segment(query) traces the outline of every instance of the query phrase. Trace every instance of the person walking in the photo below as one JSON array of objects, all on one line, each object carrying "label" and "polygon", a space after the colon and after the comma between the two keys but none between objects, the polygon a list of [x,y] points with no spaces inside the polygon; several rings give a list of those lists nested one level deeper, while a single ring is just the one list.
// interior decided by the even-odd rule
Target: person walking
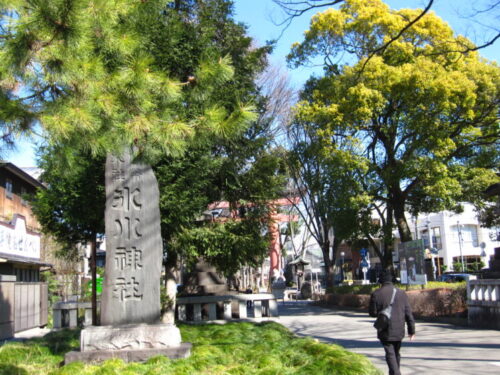
[{"label": "person walking", "polygon": [[395,287],[393,283],[393,274],[389,271],[384,271],[380,278],[381,287],[371,294],[369,309],[369,315],[377,318],[382,311],[391,305],[391,312],[386,329],[377,328],[377,336],[384,348],[386,361],[389,368],[389,375],[400,375],[400,354],[401,342],[405,335],[405,322],[406,322],[410,341],[412,341],[415,335],[415,323],[408,298],[405,292]]}]

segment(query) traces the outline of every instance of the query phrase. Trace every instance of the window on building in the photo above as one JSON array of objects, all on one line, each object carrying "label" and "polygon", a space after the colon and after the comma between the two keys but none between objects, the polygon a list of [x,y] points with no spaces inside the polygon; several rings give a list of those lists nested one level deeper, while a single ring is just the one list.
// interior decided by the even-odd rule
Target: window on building
[{"label": "window on building", "polygon": [[[432,243],[432,247],[438,249],[438,250],[442,249],[442,243],[441,238],[440,227],[433,227],[431,229]],[[429,230],[425,229],[420,232],[420,238],[423,240],[425,249],[426,248],[430,248],[429,237],[428,231]]]},{"label": "window on building", "polygon": [[458,225],[454,226],[454,237],[456,242],[460,242],[461,245],[466,246],[479,247],[478,236],[478,232],[477,225],[466,224],[464,225]]},{"label": "window on building", "polygon": [[8,178],[7,178],[5,183],[6,197],[10,199],[12,199],[13,191],[13,187],[12,180]]},{"label": "window on building", "polygon": [[440,227],[435,227],[431,228],[432,237],[432,241],[433,247],[439,250],[442,249],[442,244],[440,231]]},{"label": "window on building", "polygon": [[25,206],[27,205],[27,202],[25,198],[28,192],[26,188],[25,187],[21,187],[21,204]]},{"label": "window on building", "polygon": [[429,248],[429,238],[428,231],[429,230],[425,229],[420,232],[420,238],[423,240],[424,244],[424,248]]},{"label": "window on building", "polygon": [[20,268],[15,267],[17,268],[14,268],[14,273],[16,276],[16,281],[19,282],[38,282],[40,278],[39,271],[38,269]]},{"label": "window on building", "polygon": [[[463,256],[464,266],[463,268],[464,272],[476,272],[481,270],[485,265],[483,261],[480,256]],[[453,265],[454,271],[458,272],[462,272],[462,257],[458,256],[453,258]]]}]

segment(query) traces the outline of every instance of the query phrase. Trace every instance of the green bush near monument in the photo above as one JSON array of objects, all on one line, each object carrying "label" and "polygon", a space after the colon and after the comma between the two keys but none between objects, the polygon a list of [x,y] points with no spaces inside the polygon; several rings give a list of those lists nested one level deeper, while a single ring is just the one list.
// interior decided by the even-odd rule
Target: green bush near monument
[{"label": "green bush near monument", "polygon": [[24,342],[12,342],[0,347],[0,375],[26,374],[69,375],[153,374],[172,375],[205,374],[310,374],[377,375],[381,374],[366,357],[348,351],[340,346],[321,343],[309,338],[299,338],[277,323],[230,323],[223,325],[179,325],[183,341],[193,343],[192,355],[187,359],[171,360],[165,357],[154,357],[144,363],[125,363],[120,360],[109,360],[100,365],[88,365],[81,362],[75,362],[59,368],[65,352],[79,348],[79,330],[63,331],[51,333],[40,339],[35,339]]}]

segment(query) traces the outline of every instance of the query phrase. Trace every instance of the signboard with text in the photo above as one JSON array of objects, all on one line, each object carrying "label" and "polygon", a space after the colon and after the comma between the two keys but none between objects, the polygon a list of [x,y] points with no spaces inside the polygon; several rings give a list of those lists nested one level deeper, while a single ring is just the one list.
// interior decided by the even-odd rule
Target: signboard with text
[{"label": "signboard with text", "polygon": [[21,216],[15,215],[12,224],[0,223],[0,253],[34,259],[40,259],[40,234],[30,232],[26,230],[26,226],[25,219]]},{"label": "signboard with text", "polygon": [[402,243],[399,246],[400,275],[402,284],[426,284],[425,263],[425,253],[423,240],[410,241]]}]

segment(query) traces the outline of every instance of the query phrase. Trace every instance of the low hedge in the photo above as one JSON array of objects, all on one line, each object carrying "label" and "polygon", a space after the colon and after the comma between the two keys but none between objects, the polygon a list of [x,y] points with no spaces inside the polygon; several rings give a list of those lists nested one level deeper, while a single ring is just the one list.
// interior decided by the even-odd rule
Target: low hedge
[{"label": "low hedge", "polygon": [[[414,315],[419,318],[448,317],[465,317],[467,312],[466,283],[440,283],[434,282],[428,283],[425,289],[421,289],[421,286],[415,286],[406,292]],[[352,285],[350,286],[342,286],[333,288],[331,292],[322,296],[320,301],[324,304],[341,307],[356,308],[368,310],[369,305],[370,295],[374,290],[378,289],[379,285]],[[400,289],[405,289],[405,286],[397,285]]]},{"label": "low hedge", "polygon": [[[365,285],[344,285],[327,288],[326,293],[342,294],[370,294],[379,288],[381,284],[367,284]],[[396,287],[405,290],[440,289],[438,288],[449,289],[466,289],[466,283],[464,282],[451,283],[443,282],[431,281],[424,285],[416,285],[396,284]]]}]

